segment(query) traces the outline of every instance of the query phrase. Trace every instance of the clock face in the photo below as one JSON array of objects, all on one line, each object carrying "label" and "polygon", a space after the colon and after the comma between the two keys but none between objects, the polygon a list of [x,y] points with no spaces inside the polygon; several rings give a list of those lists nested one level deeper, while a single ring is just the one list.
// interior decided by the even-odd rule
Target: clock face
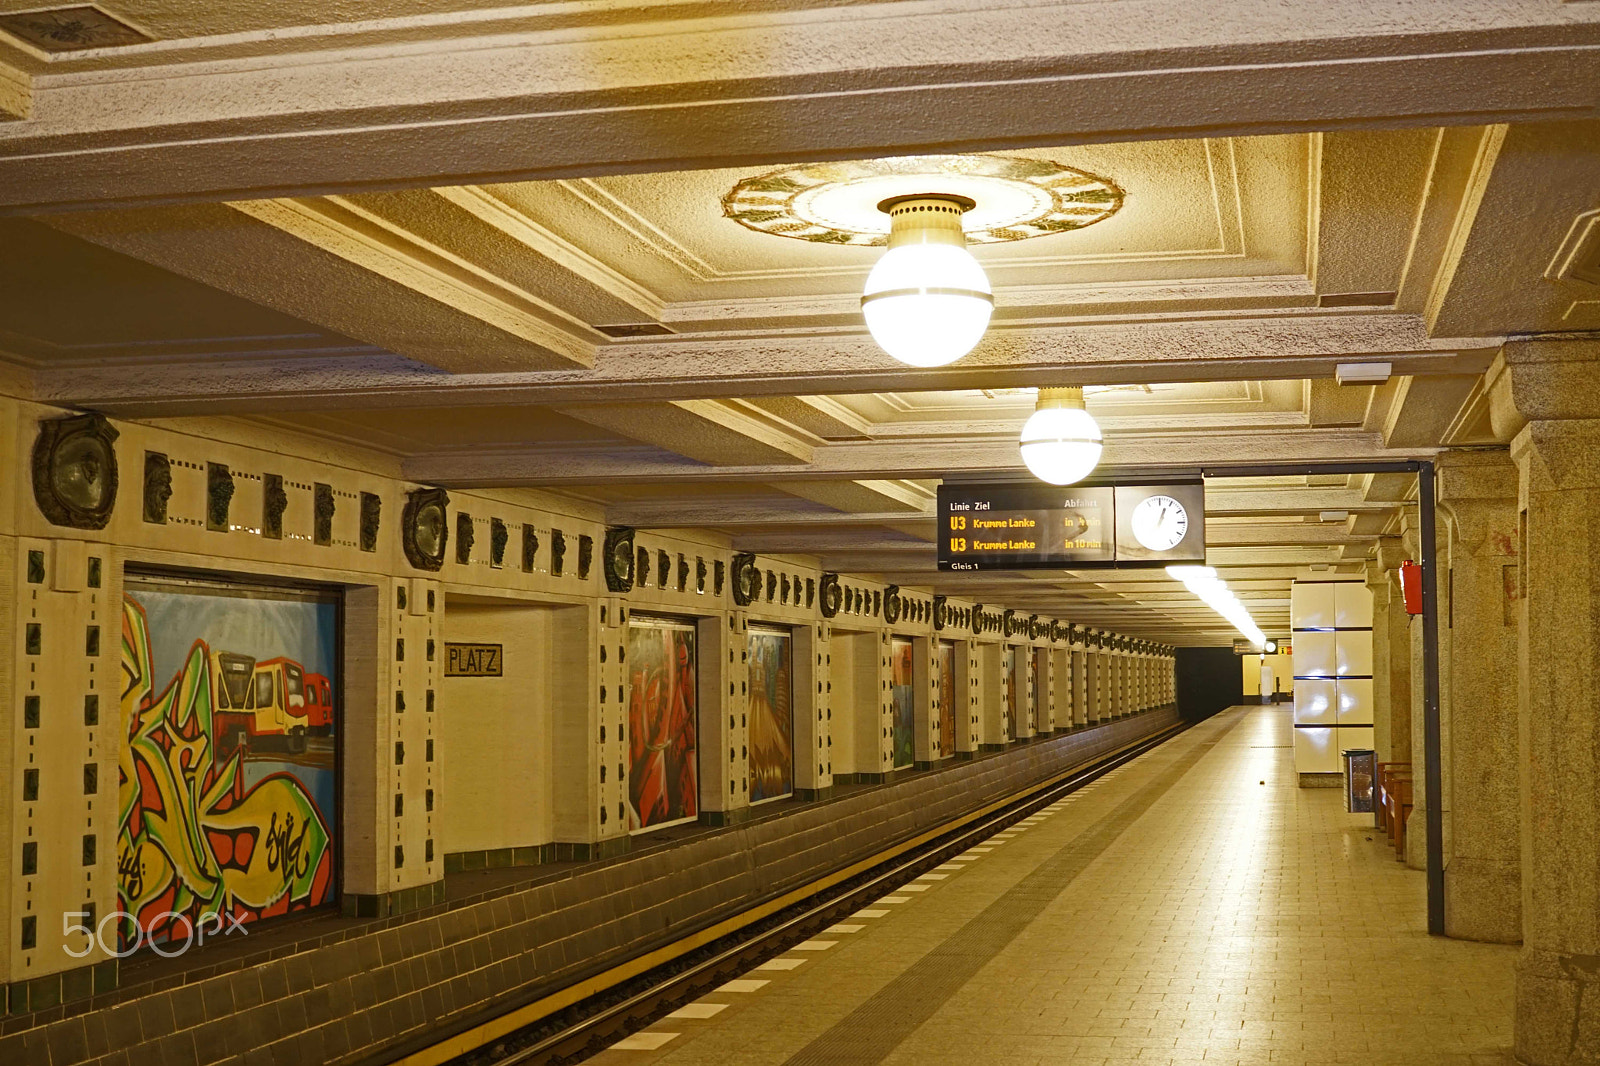
[{"label": "clock face", "polygon": [[1183,505],[1171,496],[1158,494],[1146,498],[1135,507],[1131,517],[1131,529],[1138,542],[1151,551],[1167,551],[1179,544],[1183,539],[1188,529],[1188,515]]}]

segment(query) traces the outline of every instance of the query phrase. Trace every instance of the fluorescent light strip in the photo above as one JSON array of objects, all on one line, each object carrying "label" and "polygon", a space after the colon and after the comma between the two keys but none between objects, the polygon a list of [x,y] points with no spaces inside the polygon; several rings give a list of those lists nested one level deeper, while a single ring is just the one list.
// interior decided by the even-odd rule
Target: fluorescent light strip
[{"label": "fluorescent light strip", "polygon": [[1180,581],[1192,592],[1235,627],[1259,649],[1265,646],[1266,640],[1264,633],[1254,622],[1252,616],[1218,576],[1215,569],[1207,566],[1168,566],[1167,571],[1170,576]]}]

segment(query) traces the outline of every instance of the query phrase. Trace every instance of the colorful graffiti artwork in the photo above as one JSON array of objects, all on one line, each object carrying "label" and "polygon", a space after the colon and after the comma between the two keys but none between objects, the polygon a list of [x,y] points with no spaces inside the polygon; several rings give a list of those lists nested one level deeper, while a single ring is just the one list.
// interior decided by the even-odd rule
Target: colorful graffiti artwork
[{"label": "colorful graffiti artwork", "polygon": [[221,928],[225,916],[242,923],[316,907],[334,900],[335,755],[337,603],[328,597],[149,583],[129,577],[123,601],[121,722],[125,735],[119,773],[118,907],[130,916],[118,932],[122,946],[162,942],[202,923]]},{"label": "colorful graffiti artwork", "polygon": [[893,707],[892,739],[893,767],[911,766],[914,758],[913,737],[914,715],[913,692],[913,642],[908,638],[894,637],[891,642],[892,691]]},{"label": "colorful graffiti artwork", "polygon": [[956,684],[956,645],[950,641],[940,641],[939,646],[939,691],[941,754],[947,758],[957,752],[956,713],[959,691]]},{"label": "colorful graffiti artwork", "polygon": [[793,792],[793,737],[791,636],[787,631],[750,628],[748,636],[749,699],[748,703],[750,800],[754,803],[789,795]]},{"label": "colorful graffiti artwork", "polygon": [[629,679],[629,829],[639,831],[698,817],[697,711],[696,688],[696,632],[692,625],[636,618],[630,621],[626,659]]}]

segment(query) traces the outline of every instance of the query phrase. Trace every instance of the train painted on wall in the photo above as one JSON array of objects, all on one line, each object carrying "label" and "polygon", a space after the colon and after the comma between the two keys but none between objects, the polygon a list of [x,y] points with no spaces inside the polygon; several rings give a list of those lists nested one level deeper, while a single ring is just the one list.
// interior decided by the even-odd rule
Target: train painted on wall
[{"label": "train painted on wall", "polygon": [[329,678],[323,674],[306,671],[299,662],[283,657],[259,661],[250,656],[226,651],[212,651],[210,657],[214,680],[216,733],[219,739],[218,758],[225,758],[240,747],[250,751],[299,753],[306,749],[306,737],[331,736],[334,718],[334,699]]}]

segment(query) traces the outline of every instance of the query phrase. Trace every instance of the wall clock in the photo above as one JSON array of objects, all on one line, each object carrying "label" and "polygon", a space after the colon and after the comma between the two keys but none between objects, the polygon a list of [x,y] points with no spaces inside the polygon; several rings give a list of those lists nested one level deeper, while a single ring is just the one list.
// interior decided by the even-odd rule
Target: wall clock
[{"label": "wall clock", "polygon": [[1131,518],[1131,530],[1140,544],[1151,551],[1167,551],[1178,545],[1187,533],[1189,520],[1185,506],[1172,496],[1158,494],[1147,497],[1135,506]]}]

